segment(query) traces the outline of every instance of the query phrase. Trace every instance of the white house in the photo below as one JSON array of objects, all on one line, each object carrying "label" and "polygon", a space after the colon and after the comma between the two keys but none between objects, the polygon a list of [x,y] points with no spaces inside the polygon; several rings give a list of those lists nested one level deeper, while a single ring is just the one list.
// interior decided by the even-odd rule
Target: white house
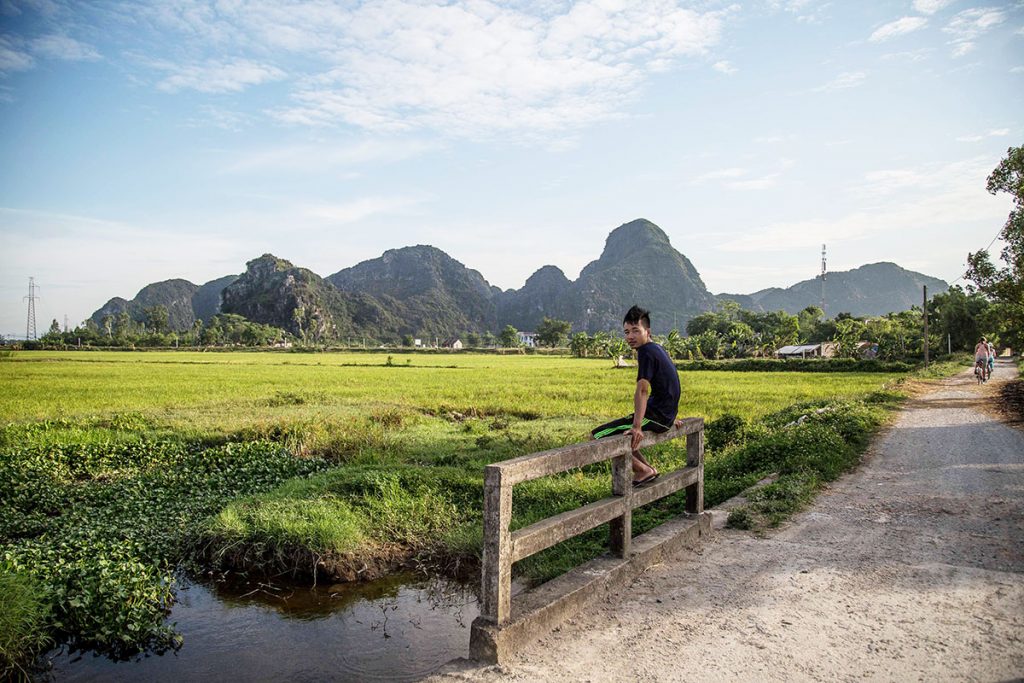
[{"label": "white house", "polygon": [[517,334],[519,344],[528,347],[536,347],[536,333],[531,333],[519,331]]}]

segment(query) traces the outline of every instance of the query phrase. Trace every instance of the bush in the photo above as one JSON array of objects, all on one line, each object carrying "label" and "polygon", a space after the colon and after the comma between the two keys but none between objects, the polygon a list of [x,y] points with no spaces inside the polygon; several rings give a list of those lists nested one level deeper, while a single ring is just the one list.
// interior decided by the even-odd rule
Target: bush
[{"label": "bush", "polygon": [[827,359],[765,359],[710,360],[680,361],[675,366],[682,371],[715,370],[748,372],[845,372],[902,373],[911,371],[917,366],[911,363],[895,361],[885,361],[873,359],[835,358]]},{"label": "bush", "polygon": [[742,417],[733,413],[725,413],[718,418],[707,423],[705,427],[705,433],[706,447],[710,450],[717,451],[740,440],[746,423]]}]

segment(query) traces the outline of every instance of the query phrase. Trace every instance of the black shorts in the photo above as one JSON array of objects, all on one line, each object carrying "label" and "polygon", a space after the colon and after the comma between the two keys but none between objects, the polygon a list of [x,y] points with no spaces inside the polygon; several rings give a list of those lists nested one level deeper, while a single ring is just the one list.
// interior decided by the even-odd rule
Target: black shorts
[{"label": "black shorts", "polygon": [[[624,434],[632,428],[633,422],[633,414],[611,421],[593,429],[591,433],[594,438],[597,439],[620,434]],[[665,433],[671,426],[674,420],[666,420],[662,417],[656,414],[651,416],[644,416],[641,427],[642,431],[650,431],[654,433]]]}]

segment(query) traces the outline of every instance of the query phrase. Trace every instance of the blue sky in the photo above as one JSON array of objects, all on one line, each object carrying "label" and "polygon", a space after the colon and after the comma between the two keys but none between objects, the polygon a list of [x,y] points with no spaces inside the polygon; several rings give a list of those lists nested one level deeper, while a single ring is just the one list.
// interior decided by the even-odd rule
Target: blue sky
[{"label": "blue sky", "polygon": [[951,281],[961,276],[967,252],[987,246],[1004,221],[1011,202],[985,193],[985,178],[1010,146],[1024,144],[1024,2],[763,0],[752,2],[489,0],[330,2],[326,0],[164,0],[157,2],[0,0],[0,334],[23,335],[29,276],[40,285],[37,318],[41,332],[53,318],[77,324],[113,296],[131,298],[147,283],[181,276],[198,284],[244,269],[244,262],[268,251],[325,276],[396,247],[432,243],[502,288],[518,287],[543,264],[557,264],[571,278],[601,253],[608,231],[639,216],[656,222],[694,263],[711,291],[744,293],[810,278],[818,271],[821,243],[828,243],[830,270],[886,260]]}]

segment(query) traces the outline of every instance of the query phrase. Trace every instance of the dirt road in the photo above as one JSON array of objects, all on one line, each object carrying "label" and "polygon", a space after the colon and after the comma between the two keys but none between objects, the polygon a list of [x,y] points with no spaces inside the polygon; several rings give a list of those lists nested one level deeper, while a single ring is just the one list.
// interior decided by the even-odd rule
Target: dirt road
[{"label": "dirt road", "polygon": [[653,568],[606,604],[551,633],[503,667],[456,666],[433,678],[437,681],[625,681],[962,680],[999,681],[1024,677],[1024,432],[1002,424],[989,407],[995,382],[1015,377],[1016,369],[1002,361],[993,382],[980,388],[968,373],[936,383],[907,406],[893,426],[877,438],[863,465],[822,494],[810,509],[765,537],[723,529],[699,551]]}]

